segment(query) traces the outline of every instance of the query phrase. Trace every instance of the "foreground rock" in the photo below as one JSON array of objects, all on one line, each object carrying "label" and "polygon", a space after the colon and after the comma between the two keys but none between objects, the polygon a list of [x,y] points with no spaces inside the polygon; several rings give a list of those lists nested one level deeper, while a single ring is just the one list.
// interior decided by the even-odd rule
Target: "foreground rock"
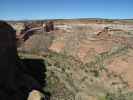
[{"label": "foreground rock", "polygon": [[0,21],[0,36],[1,34],[0,39],[0,62],[1,60],[0,65],[0,87],[3,87],[4,90],[12,92],[16,92],[17,90],[16,85],[17,87],[15,80],[16,82],[16,72],[17,66],[16,68],[17,54],[16,43],[15,30],[9,25],[5,22],[4,21]]},{"label": "foreground rock", "polygon": [[44,95],[38,91],[36,90],[32,90],[29,94],[28,99],[26,100],[40,100],[44,99]]},{"label": "foreground rock", "polygon": [[1,100],[26,100],[29,92],[33,90],[34,89],[40,91],[42,87],[38,81],[34,79],[34,77],[28,73],[27,74],[23,64],[21,64],[21,61],[18,56],[17,51],[16,42],[16,38],[15,31],[10,25],[3,21],[0,21],[0,55],[0,89],[0,94]]}]

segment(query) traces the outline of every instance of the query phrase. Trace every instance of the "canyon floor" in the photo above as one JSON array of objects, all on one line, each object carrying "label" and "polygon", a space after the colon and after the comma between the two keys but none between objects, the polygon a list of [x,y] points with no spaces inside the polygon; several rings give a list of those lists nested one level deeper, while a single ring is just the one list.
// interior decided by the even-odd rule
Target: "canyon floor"
[{"label": "canyon floor", "polygon": [[[133,77],[132,79],[133,73],[133,20],[114,20],[92,19],[80,19],[78,20],[54,20],[55,30],[56,31],[48,32],[37,31],[18,47],[19,55],[21,59],[25,59],[29,58],[36,59],[40,59],[44,60],[44,63],[46,67],[46,85],[43,90],[50,92],[51,96],[51,100],[133,100]],[[23,28],[24,22],[8,22],[19,32]],[[38,21],[33,24],[39,27]],[[104,30],[107,26],[108,30]]]}]

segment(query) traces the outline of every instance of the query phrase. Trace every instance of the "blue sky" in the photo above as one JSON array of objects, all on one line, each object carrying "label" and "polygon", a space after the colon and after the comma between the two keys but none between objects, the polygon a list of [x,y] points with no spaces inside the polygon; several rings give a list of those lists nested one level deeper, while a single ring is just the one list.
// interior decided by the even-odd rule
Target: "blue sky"
[{"label": "blue sky", "polygon": [[57,18],[61,19],[68,18],[111,18],[133,18],[133,0],[0,0],[0,19],[16,20],[33,19],[53,19]]}]

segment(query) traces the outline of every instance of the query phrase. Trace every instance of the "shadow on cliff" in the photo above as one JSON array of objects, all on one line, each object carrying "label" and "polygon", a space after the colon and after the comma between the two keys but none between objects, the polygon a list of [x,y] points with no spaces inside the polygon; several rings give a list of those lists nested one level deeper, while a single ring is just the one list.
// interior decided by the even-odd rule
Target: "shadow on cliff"
[{"label": "shadow on cliff", "polygon": [[27,100],[27,98],[29,94],[32,90],[36,90],[40,91],[46,95],[46,99],[44,100],[49,100],[50,98],[50,93],[43,91],[43,88],[46,84],[45,85],[46,81],[45,79],[46,77],[45,71],[46,73],[46,66],[44,65],[44,61],[41,59],[20,59],[18,56],[16,42],[16,33],[14,29],[7,23],[4,21],[0,21],[0,60],[0,96],[1,100]]},{"label": "shadow on cliff", "polygon": [[18,79],[18,81],[19,89],[25,94],[29,93],[31,90],[38,90],[43,93],[44,93],[45,97],[45,100],[50,100],[50,93],[46,91],[43,91],[43,89],[46,85],[46,74],[45,74],[47,70],[46,71],[46,66],[44,64],[44,60],[42,59],[19,59],[18,62],[18,76],[21,76]]}]

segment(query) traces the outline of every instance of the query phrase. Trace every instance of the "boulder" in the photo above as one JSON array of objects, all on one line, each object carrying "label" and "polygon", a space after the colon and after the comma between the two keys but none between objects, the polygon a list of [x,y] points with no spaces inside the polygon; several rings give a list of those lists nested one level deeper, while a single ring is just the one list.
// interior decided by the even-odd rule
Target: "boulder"
[{"label": "boulder", "polygon": [[34,90],[30,92],[28,98],[28,100],[40,100],[44,99],[44,95],[38,91],[36,90]]}]

